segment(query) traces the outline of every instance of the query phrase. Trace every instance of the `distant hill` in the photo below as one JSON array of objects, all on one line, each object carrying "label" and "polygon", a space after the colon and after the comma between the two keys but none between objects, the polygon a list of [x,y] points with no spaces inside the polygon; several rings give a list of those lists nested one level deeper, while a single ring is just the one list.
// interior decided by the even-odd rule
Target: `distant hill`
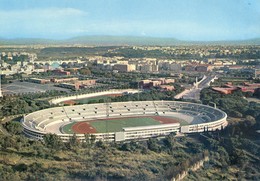
[{"label": "distant hill", "polygon": [[184,41],[173,38],[161,38],[151,37],[139,36],[141,37],[135,36],[80,36],[72,38],[62,40],[42,39],[32,38],[10,39],[6,39],[0,38],[0,45],[34,45],[38,44],[47,45],[55,45],[62,44],[66,45],[73,44],[96,45],[104,46],[113,45],[157,45],[161,46],[180,45],[211,45],[209,44],[216,45],[260,45],[260,38],[246,40],[234,41]]},{"label": "distant hill", "polygon": [[102,45],[175,45],[181,43],[182,41],[172,38],[164,38],[146,37],[126,36],[81,36],[83,37],[78,37],[72,38],[64,42],[71,43],[87,44]]},{"label": "distant hill", "polygon": [[0,45],[28,45],[45,44],[51,44],[62,43],[62,41],[56,40],[45,39],[31,38],[27,38],[11,39],[6,39],[0,38]]},{"label": "distant hill", "polygon": [[78,36],[80,37],[76,37],[68,39],[62,40],[40,39],[1,39],[0,37],[0,45],[25,45],[46,44],[76,44],[95,45],[176,45],[182,42],[178,40],[173,38],[163,38],[145,37],[123,36]]},{"label": "distant hill", "polygon": [[226,40],[220,41],[196,41],[190,42],[188,43],[197,44],[206,44],[221,45],[260,45],[260,38],[254,38],[256,39],[240,40],[234,40],[224,41]]},{"label": "distant hill", "polygon": [[260,45],[260,38],[256,38],[254,39],[245,40],[242,42],[249,44],[255,44]]}]

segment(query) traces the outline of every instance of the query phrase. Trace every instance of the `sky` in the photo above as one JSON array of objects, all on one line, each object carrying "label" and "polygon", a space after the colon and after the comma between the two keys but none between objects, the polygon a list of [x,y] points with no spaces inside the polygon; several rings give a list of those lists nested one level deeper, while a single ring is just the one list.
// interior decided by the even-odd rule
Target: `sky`
[{"label": "sky", "polygon": [[194,41],[238,40],[242,40],[254,38],[260,38],[260,0],[0,0],[0,38],[35,38],[58,39],[66,39],[79,36],[92,35],[132,36],[138,36],[174,38],[181,40]]}]

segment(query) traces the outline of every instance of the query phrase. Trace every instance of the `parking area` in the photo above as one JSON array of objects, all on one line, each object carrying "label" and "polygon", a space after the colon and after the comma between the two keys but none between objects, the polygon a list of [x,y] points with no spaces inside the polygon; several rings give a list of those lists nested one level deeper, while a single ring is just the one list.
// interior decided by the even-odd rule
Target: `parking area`
[{"label": "parking area", "polygon": [[2,85],[2,91],[3,95],[17,94],[30,93],[45,92],[49,90],[56,90],[70,92],[70,90],[63,88],[54,86],[54,84],[39,84],[28,82],[23,81],[23,82],[18,81],[14,81],[14,82]]}]

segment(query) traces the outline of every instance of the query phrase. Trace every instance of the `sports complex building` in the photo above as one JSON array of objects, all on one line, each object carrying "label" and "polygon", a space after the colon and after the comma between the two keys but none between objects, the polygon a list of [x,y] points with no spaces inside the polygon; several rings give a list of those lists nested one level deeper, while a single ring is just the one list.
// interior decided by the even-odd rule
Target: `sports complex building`
[{"label": "sports complex building", "polygon": [[227,126],[226,113],[216,108],[205,105],[186,102],[172,101],[138,101],[134,102],[116,102],[110,103],[88,104],[69,106],[56,107],[42,110],[31,113],[23,117],[21,121],[24,128],[24,134],[29,137],[35,139],[43,139],[44,135],[49,133],[56,134],[64,141],[68,141],[75,134],[79,140],[84,141],[86,138],[85,134],[95,135],[95,140],[110,141],[127,141],[131,140],[144,139],[152,137],[166,136],[172,133],[183,134],[195,133],[199,132],[220,130]]}]

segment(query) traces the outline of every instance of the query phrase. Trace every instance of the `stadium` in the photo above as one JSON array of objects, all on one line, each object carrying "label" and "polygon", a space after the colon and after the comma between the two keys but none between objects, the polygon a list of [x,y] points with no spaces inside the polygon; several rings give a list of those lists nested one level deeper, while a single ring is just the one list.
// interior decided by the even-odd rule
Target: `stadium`
[{"label": "stadium", "polygon": [[179,134],[187,134],[208,131],[220,130],[227,126],[226,113],[216,108],[205,105],[193,103],[176,101],[138,101],[134,102],[116,102],[110,103],[88,104],[69,106],[56,107],[42,110],[31,113],[23,117],[21,121],[24,129],[23,131],[25,135],[33,139],[43,139],[44,135],[49,133],[56,134],[65,142],[69,140],[73,135],[76,135],[78,140],[83,141],[86,139],[86,134],[95,135],[95,140],[110,141],[112,142],[145,139],[153,137],[165,136],[172,133]]}]

